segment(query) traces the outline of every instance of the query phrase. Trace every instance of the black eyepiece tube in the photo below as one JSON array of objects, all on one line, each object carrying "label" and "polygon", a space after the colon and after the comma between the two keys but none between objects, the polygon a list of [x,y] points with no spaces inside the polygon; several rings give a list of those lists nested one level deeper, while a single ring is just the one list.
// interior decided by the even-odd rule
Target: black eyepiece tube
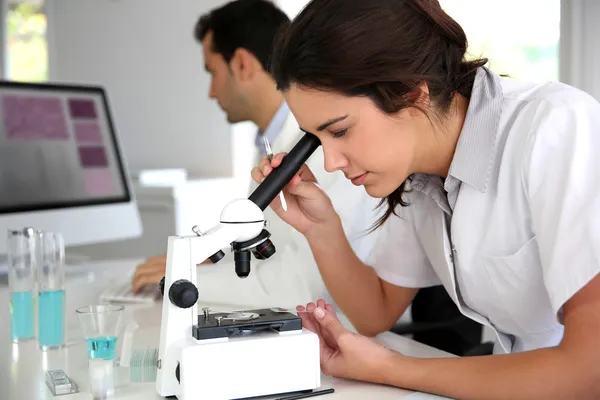
[{"label": "black eyepiece tube", "polygon": [[264,211],[281,190],[285,187],[302,166],[320,145],[320,141],[314,134],[306,133],[285,157],[280,166],[274,169],[270,174],[254,191],[248,198]]}]

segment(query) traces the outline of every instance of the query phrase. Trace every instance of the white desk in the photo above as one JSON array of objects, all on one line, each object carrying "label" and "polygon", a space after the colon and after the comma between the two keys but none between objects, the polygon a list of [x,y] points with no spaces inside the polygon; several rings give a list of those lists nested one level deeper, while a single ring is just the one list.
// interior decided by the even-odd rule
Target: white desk
[{"label": "white desk", "polygon": [[[101,292],[109,281],[119,276],[125,276],[141,260],[131,260],[91,264],[70,268],[67,278],[67,346],[62,350],[43,352],[38,349],[36,340],[18,344],[13,344],[10,338],[10,319],[8,305],[9,295],[5,276],[0,279],[0,400],[48,400],[54,398],[46,386],[43,373],[48,369],[62,369],[79,385],[80,393],[56,397],[61,400],[87,400],[92,398],[89,389],[87,373],[87,354],[78,322],[74,310],[78,307],[97,303]],[[316,398],[325,400],[344,399],[348,400],[359,399],[433,399],[439,397],[420,394],[397,388],[333,378],[324,376],[322,380],[322,388],[335,387],[335,393]],[[135,319],[139,326],[134,336],[134,349],[157,348],[159,339],[161,306],[157,304],[148,306],[136,306],[126,307],[129,316]],[[407,355],[422,357],[449,357],[450,355],[392,333],[383,333],[377,337],[382,343]],[[162,399],[154,390],[154,383],[130,383],[118,388],[116,399],[137,400]],[[214,310],[228,310],[232,308],[224,305],[209,305]]]}]

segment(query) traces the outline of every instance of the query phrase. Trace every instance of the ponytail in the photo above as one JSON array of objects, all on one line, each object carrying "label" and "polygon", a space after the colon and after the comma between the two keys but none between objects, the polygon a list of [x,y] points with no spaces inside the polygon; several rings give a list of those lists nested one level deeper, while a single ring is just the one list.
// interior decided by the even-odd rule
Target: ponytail
[{"label": "ponytail", "polygon": [[446,63],[448,67],[447,80],[452,94],[457,93],[469,98],[472,90],[472,85],[477,69],[487,63],[487,58],[470,61],[466,61],[465,57],[468,47],[468,41],[465,33],[461,26],[444,11],[441,7],[438,0],[405,0],[406,4],[410,7],[431,24],[433,30],[439,33],[445,40],[448,46],[446,54],[447,59]]}]

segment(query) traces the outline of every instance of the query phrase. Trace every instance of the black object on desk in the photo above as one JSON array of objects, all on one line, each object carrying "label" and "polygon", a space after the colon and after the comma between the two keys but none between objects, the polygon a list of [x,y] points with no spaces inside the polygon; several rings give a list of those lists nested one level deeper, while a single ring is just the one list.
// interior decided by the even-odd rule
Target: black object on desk
[{"label": "black object on desk", "polygon": [[302,393],[285,397],[282,397],[275,400],[294,400],[301,399],[318,396],[327,394],[334,393],[335,390],[333,388],[329,388],[329,389],[320,390],[318,391],[314,391],[306,393]]}]

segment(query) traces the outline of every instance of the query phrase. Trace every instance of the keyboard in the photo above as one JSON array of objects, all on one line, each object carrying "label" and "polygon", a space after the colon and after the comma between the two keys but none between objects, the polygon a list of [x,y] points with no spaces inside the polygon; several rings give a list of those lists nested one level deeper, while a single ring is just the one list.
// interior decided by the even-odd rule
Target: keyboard
[{"label": "keyboard", "polygon": [[131,283],[128,281],[124,282],[121,281],[117,282],[111,282],[100,296],[100,300],[104,302],[133,303],[143,303],[148,304],[153,303],[161,297],[160,290],[158,285],[147,285],[141,292],[136,294],[132,293]]}]

